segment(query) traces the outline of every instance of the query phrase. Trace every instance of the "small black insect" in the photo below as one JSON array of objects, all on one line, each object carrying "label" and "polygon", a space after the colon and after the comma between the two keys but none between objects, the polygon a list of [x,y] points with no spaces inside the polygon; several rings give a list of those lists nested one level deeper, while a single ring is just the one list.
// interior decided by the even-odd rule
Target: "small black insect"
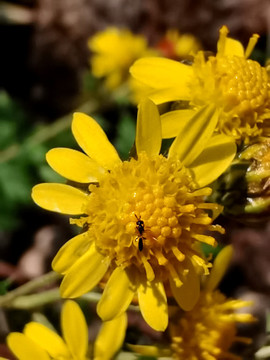
[{"label": "small black insect", "polygon": [[137,218],[136,227],[140,235],[144,235],[143,234],[145,230],[144,225],[145,227],[144,223],[143,219],[142,221],[140,216],[139,219],[135,213],[135,217]]},{"label": "small black insect", "polygon": [[139,235],[136,239],[137,242],[138,240],[138,248],[140,252],[143,250],[143,240],[147,238],[140,236]]},{"label": "small black insect", "polygon": [[139,238],[138,247],[139,251],[142,251],[143,249],[143,238],[141,237]]},{"label": "small black insect", "polygon": [[136,220],[137,218],[136,225],[136,229],[138,230],[139,234],[140,235],[136,237],[135,241],[138,242],[138,247],[139,251],[142,251],[143,249],[144,243],[143,245],[143,240],[147,238],[143,237],[143,233],[145,232],[145,225],[143,220],[141,220],[141,215],[139,218],[135,213]]}]

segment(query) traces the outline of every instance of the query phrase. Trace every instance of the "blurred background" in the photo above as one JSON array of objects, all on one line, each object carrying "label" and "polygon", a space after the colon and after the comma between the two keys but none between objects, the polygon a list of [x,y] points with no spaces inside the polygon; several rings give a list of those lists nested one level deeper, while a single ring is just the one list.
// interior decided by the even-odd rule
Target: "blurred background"
[{"label": "blurred background", "polygon": [[[122,29],[129,29],[134,35],[142,35],[150,47],[169,50],[166,35],[169,30],[176,30],[181,34],[191,34],[205,51],[215,52],[219,28],[224,24],[228,26],[231,35],[246,45],[252,33],[260,33],[260,39],[252,57],[264,65],[270,55],[270,2],[266,0],[207,0],[203,1],[173,0],[13,0],[0,2],[0,205],[0,290],[1,294],[49,271],[52,259],[61,245],[77,231],[69,225],[68,218],[44,211],[35,205],[31,198],[31,189],[36,183],[65,181],[48,167],[45,161],[45,153],[52,147],[66,147],[77,148],[70,129],[72,114],[75,110],[83,111],[95,117],[101,124],[123,159],[127,158],[134,141],[136,114],[136,106],[127,94],[124,86],[113,91],[107,89],[102,79],[93,75],[90,60],[92,55],[89,39],[99,32],[113,26]],[[241,216],[225,216],[220,220],[228,232],[219,240],[224,244],[233,243],[235,250],[234,262],[220,287],[227,295],[255,300],[253,311],[260,321],[242,331],[253,337],[254,341],[244,355],[246,359],[252,359],[254,353],[266,340],[266,312],[270,307],[270,231],[269,212],[246,223]],[[29,314],[19,310],[0,313],[0,356],[8,354],[3,341],[8,331],[21,330]],[[156,341],[159,335],[152,333],[135,315],[129,319],[134,331],[128,336],[146,336],[149,341]],[[93,311],[85,310],[89,318],[94,319]],[[141,329],[145,335],[138,335]],[[56,314],[50,312],[51,319]]]}]

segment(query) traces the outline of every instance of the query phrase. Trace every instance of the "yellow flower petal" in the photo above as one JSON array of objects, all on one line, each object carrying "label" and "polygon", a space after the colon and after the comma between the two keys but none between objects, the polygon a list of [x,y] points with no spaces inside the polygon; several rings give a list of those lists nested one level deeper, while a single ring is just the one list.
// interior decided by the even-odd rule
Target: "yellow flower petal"
[{"label": "yellow flower petal", "polygon": [[92,118],[82,113],[74,113],[72,125],[72,131],[74,136],[76,140],[80,146],[86,153],[89,157],[95,160],[98,164],[107,169],[111,169],[114,165],[121,162],[118,154],[114,147],[109,141],[106,135],[98,123]]},{"label": "yellow flower petal", "polygon": [[71,186],[63,184],[51,183],[45,183],[34,186],[32,190],[32,197],[35,203],[45,209],[48,210],[66,214],[74,215],[78,215],[83,214],[83,205],[87,198],[87,194]]},{"label": "yellow flower petal", "polygon": [[214,261],[212,269],[209,276],[208,275],[206,283],[204,288],[208,291],[213,291],[215,290],[222,279],[228,268],[231,262],[231,261],[233,254],[233,249],[231,245],[228,245],[223,248],[218,254]]},{"label": "yellow flower petal", "polygon": [[78,235],[66,242],[60,249],[54,258],[52,262],[52,267],[54,271],[64,275],[74,263],[87,251],[91,243],[87,231],[83,233]]},{"label": "yellow flower petal", "polygon": [[130,72],[134,78],[151,87],[154,89],[160,89],[172,87],[179,86],[179,88],[182,86],[186,88],[187,83],[190,81],[193,75],[193,71],[192,67],[179,62],[173,60],[155,57],[151,57],[147,58],[142,58],[136,61],[130,68]]},{"label": "yellow flower petal", "polygon": [[[186,122],[184,127],[180,131],[171,146],[169,152],[169,157],[175,156],[179,159],[187,166],[200,154],[205,147],[205,145],[212,134],[216,126],[218,119],[218,112],[213,104],[202,108],[191,118]],[[178,119],[181,121],[181,118]]]},{"label": "yellow flower petal", "polygon": [[126,311],[134,296],[135,290],[132,280],[126,270],[124,270],[119,267],[117,267],[113,272],[108,281],[104,290],[101,298],[97,306],[97,312],[103,321],[107,321],[110,320]]},{"label": "yellow flower petal", "polygon": [[237,56],[244,57],[244,49],[242,45],[239,41],[229,38],[227,36],[229,32],[228,28],[226,26],[222,26],[220,30],[220,36],[219,40],[217,44],[218,55],[227,56],[233,56],[233,55]]},{"label": "yellow flower petal", "polygon": [[73,181],[84,183],[97,182],[101,174],[104,173],[104,169],[100,166],[93,160],[84,154],[78,151],[70,149],[64,148],[56,148],[49,151],[46,155],[47,161],[52,168],[57,172],[64,177]]},{"label": "yellow flower petal", "polygon": [[[196,272],[191,262],[187,261],[186,265],[189,270],[188,274],[183,282],[182,286],[177,287],[173,279],[170,277],[170,285],[172,293],[178,304],[183,310],[188,311],[192,310],[199,298],[200,292],[200,282],[199,277]],[[182,270],[177,271],[181,274]]]},{"label": "yellow flower petal", "polygon": [[162,138],[172,138],[177,136],[180,131],[184,131],[182,130],[186,123],[188,121],[194,116],[195,112],[194,110],[188,110],[190,109],[186,110],[180,110],[170,111],[166,113],[161,116],[162,134]]},{"label": "yellow flower petal", "polygon": [[61,314],[61,325],[63,337],[66,343],[69,350],[73,356],[74,359],[85,359],[88,348],[88,327],[82,311],[77,303],[73,301],[66,301],[63,306]]},{"label": "yellow flower petal", "polygon": [[243,46],[240,42],[236,40],[231,38],[227,38],[225,44],[224,55],[229,56],[235,55],[236,56],[240,56],[240,57],[244,56],[244,50]]},{"label": "yellow flower petal", "polygon": [[203,187],[212,182],[220,176],[228,167],[231,163],[235,156],[236,152],[236,145],[232,139],[224,135],[218,135],[209,139],[207,147],[204,150],[194,162],[190,165],[190,169],[193,173],[197,182],[200,187]]},{"label": "yellow flower petal", "polygon": [[161,125],[159,113],[157,106],[150,100],[146,99],[139,104],[138,111],[137,123],[136,136],[136,147],[137,153],[144,151],[149,155],[147,156],[158,155],[161,147]]},{"label": "yellow flower petal", "polygon": [[167,328],[168,322],[168,312],[167,299],[163,284],[162,282],[156,281],[142,283],[144,282],[140,282],[138,289],[138,296],[139,304],[142,315],[145,320],[151,327],[157,331],[163,331]]},{"label": "yellow flower petal", "polygon": [[73,298],[78,297],[85,293],[89,291],[102,279],[108,268],[109,262],[107,258],[106,258],[96,251],[94,243],[89,250],[78,260],[75,263],[69,270],[66,274],[61,284],[60,289],[61,296],[65,298]]},{"label": "yellow flower petal", "polygon": [[185,86],[180,87],[175,86],[167,88],[159,89],[155,91],[151,91],[148,95],[149,99],[153,101],[156,105],[161,104],[167,102],[174,101],[178,101],[179,99],[184,100],[190,100],[190,96],[189,89]]},{"label": "yellow flower petal", "polygon": [[33,322],[29,322],[25,327],[23,331],[25,335],[45,350],[54,358],[69,357],[70,354],[66,345],[61,337],[56,333],[54,331],[39,323]]},{"label": "yellow flower petal", "polygon": [[8,346],[19,360],[50,360],[50,356],[40,347],[34,342],[26,336],[23,334],[15,332],[8,334],[7,340],[7,344]]},{"label": "yellow flower petal", "polygon": [[123,314],[116,318],[110,321],[104,322],[100,330],[97,338],[94,344],[94,360],[108,360],[112,359],[114,355],[121,347],[123,343],[125,336],[127,325],[127,316],[125,312]]}]

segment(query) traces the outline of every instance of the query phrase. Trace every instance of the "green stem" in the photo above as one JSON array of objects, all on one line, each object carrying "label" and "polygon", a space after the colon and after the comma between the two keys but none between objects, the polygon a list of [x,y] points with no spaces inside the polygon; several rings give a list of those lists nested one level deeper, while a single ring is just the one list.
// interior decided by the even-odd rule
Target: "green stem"
[{"label": "green stem", "polygon": [[35,290],[53,283],[57,280],[61,278],[62,277],[58,274],[52,271],[52,272],[47,273],[38,278],[32,280],[0,297],[0,307],[7,307],[12,306],[12,302],[17,298],[20,296],[28,294]]},{"label": "green stem", "polygon": [[[0,305],[5,308],[14,309],[27,310],[43,306],[56,301],[62,300],[60,293],[58,288],[47,290],[40,293],[28,295],[22,295],[27,293],[29,289],[34,290],[38,287],[42,286],[53,280],[60,278],[55,278],[49,276],[57,273],[47,273],[45,278],[34,279],[40,281],[33,284],[33,281],[26,284],[20,287],[1,297],[0,298]],[[84,300],[89,303],[97,304],[103,294],[97,292],[90,292],[81,296],[80,299]],[[128,310],[132,311],[139,312],[139,306],[135,305],[130,305]]]},{"label": "green stem", "polygon": [[5,305],[5,308],[20,309],[27,310],[38,307],[57,301],[61,299],[60,293],[58,288],[31,295],[19,296],[11,301],[11,302]]},{"label": "green stem", "polygon": [[[55,288],[35,294],[20,296],[17,297],[8,303],[5,304],[5,308],[11,308],[16,309],[27,310],[45,305],[62,299],[58,288]],[[90,303],[97,303],[101,297],[101,293],[92,292],[86,294],[81,297],[81,299],[85,300]]]}]

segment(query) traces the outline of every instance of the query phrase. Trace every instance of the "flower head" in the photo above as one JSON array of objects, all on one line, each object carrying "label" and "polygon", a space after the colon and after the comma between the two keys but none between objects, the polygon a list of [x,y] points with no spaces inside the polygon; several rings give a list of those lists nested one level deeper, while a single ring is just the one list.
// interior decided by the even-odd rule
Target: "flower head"
[{"label": "flower head", "polygon": [[[219,120],[217,126],[217,131],[233,137],[239,142],[243,140],[247,142],[252,137],[269,133],[270,101],[270,81],[266,68],[262,67],[258,62],[248,59],[258,39],[256,34],[252,36],[245,51],[240,42],[227,37],[228,30],[224,25],[220,31],[220,37],[218,43],[216,56],[210,56],[206,59],[204,53],[200,51],[195,55],[193,64],[191,66],[171,60],[158,58],[147,58],[138,60],[130,69],[132,75],[138,80],[155,89],[149,97],[156,103],[181,100],[186,102],[190,117],[202,106],[209,104],[214,104],[221,109]],[[176,125],[165,115],[163,121],[163,137],[174,137],[178,130]],[[178,110],[178,114],[180,118],[182,110]]]},{"label": "flower head", "polygon": [[232,255],[232,246],[227,246],[220,252],[215,260],[211,273],[206,281],[204,290],[201,293],[198,301],[192,310],[186,313],[176,321],[172,322],[171,329],[172,344],[171,346],[173,358],[179,360],[185,359],[190,360],[205,360],[228,359],[241,360],[241,358],[233,354],[229,351],[234,342],[251,343],[251,339],[237,336],[237,323],[245,323],[254,322],[255,318],[250,314],[236,311],[253,304],[251,302],[228,298],[216,289],[226,270],[230,262]]},{"label": "flower head", "polygon": [[215,241],[212,236],[203,234],[207,231],[224,231],[221,227],[211,225],[213,218],[219,210],[218,204],[204,203],[204,197],[211,193],[211,189],[204,186],[211,182],[225,170],[235,155],[235,143],[221,135],[210,139],[217,122],[218,115],[213,107],[203,108],[178,135],[170,148],[168,157],[159,154],[161,146],[161,126],[157,107],[150,101],[146,101],[139,106],[136,141],[137,158],[122,162],[113,146],[95,120],[83,114],[75,113],[72,125],[73,134],[86,155],[74,150],[60,148],[49,151],[47,159],[52,168],[70,180],[86,184],[85,191],[64,184],[40,184],[33,188],[33,200],[48,210],[82,216],[71,221],[83,228],[84,232],[72,239],[60,249],[53,262],[54,270],[65,275],[60,289],[63,297],[77,297],[90,290],[99,283],[106,273],[109,279],[97,308],[98,313],[103,320],[109,320],[125,311],[136,293],[144,319],[155,329],[162,330],[166,329],[168,318],[167,300],[164,286],[170,286],[171,291],[182,308],[189,309],[195,304],[199,294],[199,280],[197,268],[207,274],[210,265],[197,248],[198,241],[214,245]]},{"label": "flower head", "polygon": [[175,323],[171,326],[172,346],[173,359],[184,360],[204,360],[231,359],[240,360],[241,358],[232,354],[229,351],[234,342],[240,341],[249,344],[251,339],[237,336],[237,323],[242,323],[254,321],[254,317],[250,314],[238,313],[235,311],[251,304],[245,301],[233,299],[227,299],[220,291],[216,290],[212,292],[208,291],[202,291],[199,300],[192,311],[186,313]]},{"label": "flower head", "polygon": [[48,360],[52,359],[57,360],[89,360],[92,358],[95,360],[109,360],[121,346],[124,339],[127,322],[126,313],[114,320],[103,324],[95,344],[93,357],[88,356],[88,328],[83,314],[79,306],[74,302],[70,300],[65,302],[61,314],[61,323],[63,339],[54,331],[39,323],[35,322],[28,323],[24,328],[23,333],[13,332],[8,335],[7,340],[8,346],[19,360]]},{"label": "flower head", "polygon": [[230,262],[232,255],[232,246],[227,246],[220,252],[215,260],[210,276],[206,280],[204,289],[201,293],[198,301],[192,310],[184,313],[179,311],[179,309],[172,309],[173,316],[170,324],[171,348],[140,345],[131,345],[130,348],[140,354],[156,356],[166,356],[171,355],[173,359],[180,360],[222,360],[226,359],[241,360],[241,357],[237,356],[230,352],[230,349],[235,342],[242,342],[248,344],[252,341],[250,338],[237,336],[237,323],[245,323],[254,322],[255,318],[251,314],[243,313],[243,308],[251,305],[251,302],[228,298],[219,291],[215,289],[223,276]]},{"label": "flower head", "polygon": [[191,55],[193,55],[198,52],[201,48],[201,44],[196,37],[190,34],[181,34],[176,30],[168,30],[165,36],[161,39],[157,45],[157,47],[161,52],[164,57],[172,59],[185,59]]},{"label": "flower head", "polygon": [[97,77],[106,77],[106,86],[110,89],[114,89],[127,80],[129,75],[128,70],[134,61],[142,57],[150,54],[146,39],[141,35],[134,35],[129,30],[110,27],[105,30],[94,35],[89,41],[89,47],[93,54],[91,58],[92,74]]}]

